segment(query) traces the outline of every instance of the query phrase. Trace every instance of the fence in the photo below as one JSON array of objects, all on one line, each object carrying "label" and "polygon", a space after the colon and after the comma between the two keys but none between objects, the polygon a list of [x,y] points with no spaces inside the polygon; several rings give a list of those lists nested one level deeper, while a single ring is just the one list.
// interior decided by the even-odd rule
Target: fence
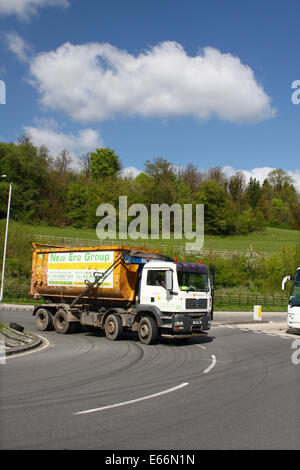
[{"label": "fence", "polygon": [[[268,294],[255,294],[251,293],[247,294],[241,293],[227,293],[215,291],[215,306],[224,305],[251,306],[256,305],[272,306],[276,307],[283,306],[287,306],[288,301],[288,297]],[[26,286],[18,287],[19,286],[14,287],[10,286],[6,288],[4,286],[4,300],[19,299],[28,299],[33,298],[28,294],[29,290],[29,284],[27,288]]]},{"label": "fence", "polygon": [[247,294],[237,293],[229,293],[215,292],[215,304],[218,305],[254,305],[277,306],[287,306],[288,300],[286,296],[255,294],[251,293]]},{"label": "fence", "polygon": [[[89,246],[116,245],[125,244],[131,246],[143,245],[148,248],[153,249],[158,249],[165,253],[171,249],[182,254],[196,254],[202,256],[207,256],[214,255],[225,256],[244,255],[246,250],[245,251],[221,249],[209,248],[203,249],[196,252],[186,251],[184,245],[173,244],[171,241],[169,244],[152,244],[144,240],[139,241],[119,240],[103,240],[97,239],[97,240],[78,238],[60,237],[56,236],[38,235],[33,235],[32,238],[34,242],[48,244],[70,246]],[[261,255],[270,256],[272,252],[261,252]]]},{"label": "fence", "polygon": [[6,287],[4,283],[4,301],[6,300],[23,299],[27,299],[32,298],[29,294],[29,284],[28,287],[19,287],[21,286],[11,287],[13,286]]}]

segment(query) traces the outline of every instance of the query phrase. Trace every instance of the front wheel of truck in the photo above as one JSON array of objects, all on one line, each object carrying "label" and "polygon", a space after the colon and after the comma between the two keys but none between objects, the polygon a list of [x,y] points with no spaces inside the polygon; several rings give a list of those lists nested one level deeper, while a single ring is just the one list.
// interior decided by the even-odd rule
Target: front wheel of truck
[{"label": "front wheel of truck", "polygon": [[141,343],[146,344],[148,345],[153,344],[157,341],[158,337],[158,332],[157,325],[155,321],[152,317],[148,316],[143,316],[139,323],[138,332],[139,339]]},{"label": "front wheel of truck", "polygon": [[120,339],[123,333],[123,328],[122,321],[119,315],[113,314],[109,314],[105,322],[105,334],[107,338],[108,339],[114,341]]}]

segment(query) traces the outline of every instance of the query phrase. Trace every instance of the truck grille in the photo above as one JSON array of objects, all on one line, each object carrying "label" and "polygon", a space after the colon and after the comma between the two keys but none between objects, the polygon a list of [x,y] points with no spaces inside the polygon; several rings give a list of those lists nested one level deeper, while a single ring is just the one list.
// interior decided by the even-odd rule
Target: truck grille
[{"label": "truck grille", "polygon": [[186,299],[186,309],[206,309],[207,307],[207,299]]}]

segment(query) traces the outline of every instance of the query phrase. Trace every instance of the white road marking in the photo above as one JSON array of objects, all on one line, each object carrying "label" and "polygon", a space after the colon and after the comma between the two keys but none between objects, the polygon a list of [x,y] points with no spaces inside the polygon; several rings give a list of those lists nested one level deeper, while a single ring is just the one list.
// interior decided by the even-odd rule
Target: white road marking
[{"label": "white road marking", "polygon": [[[278,332],[271,332],[271,330],[255,330],[251,328],[245,328],[239,327],[237,324],[236,326],[224,324],[215,325],[218,327],[234,329],[234,328],[240,330],[238,331],[249,332],[259,334],[264,334],[268,336],[278,337],[284,339],[289,339],[293,337],[289,334],[286,334]],[[269,323],[274,323],[273,321],[269,321]]]},{"label": "white road marking", "polygon": [[136,399],[132,400],[102,407],[98,408],[91,409],[74,413],[74,415],[78,415],[85,414],[102,411],[109,409],[123,406],[139,402],[146,400],[164,395],[173,392],[182,388],[186,387],[190,383],[183,383],[175,387],[165,390],[161,392]]},{"label": "white road marking", "polygon": [[[209,372],[216,364],[217,360],[216,362],[216,357],[215,355],[211,355],[212,362],[208,368],[203,371],[203,374],[205,374]],[[203,346],[198,344],[196,346],[200,347],[201,348],[207,350],[205,349],[208,349]]]},{"label": "white road marking", "polygon": [[212,362],[208,368],[203,371],[203,374],[205,374],[211,371],[209,370],[213,370],[212,369],[216,364],[217,360],[216,362],[216,357],[215,355],[211,355],[212,361]]}]

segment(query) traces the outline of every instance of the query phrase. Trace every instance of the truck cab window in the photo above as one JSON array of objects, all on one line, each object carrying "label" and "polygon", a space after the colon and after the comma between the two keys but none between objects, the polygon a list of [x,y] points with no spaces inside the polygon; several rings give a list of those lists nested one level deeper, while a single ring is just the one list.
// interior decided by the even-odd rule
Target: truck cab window
[{"label": "truck cab window", "polygon": [[180,290],[189,291],[204,291],[209,288],[208,287],[208,276],[207,274],[179,271],[178,274],[178,281],[180,289]]},{"label": "truck cab window", "polygon": [[166,284],[165,279],[165,272],[167,271],[162,271],[150,270],[152,271],[148,271],[147,280],[147,285],[154,286],[160,286],[165,288]]},{"label": "truck cab window", "polygon": [[300,297],[300,271],[298,271],[294,279],[294,280],[291,291],[291,296],[298,297]]}]

